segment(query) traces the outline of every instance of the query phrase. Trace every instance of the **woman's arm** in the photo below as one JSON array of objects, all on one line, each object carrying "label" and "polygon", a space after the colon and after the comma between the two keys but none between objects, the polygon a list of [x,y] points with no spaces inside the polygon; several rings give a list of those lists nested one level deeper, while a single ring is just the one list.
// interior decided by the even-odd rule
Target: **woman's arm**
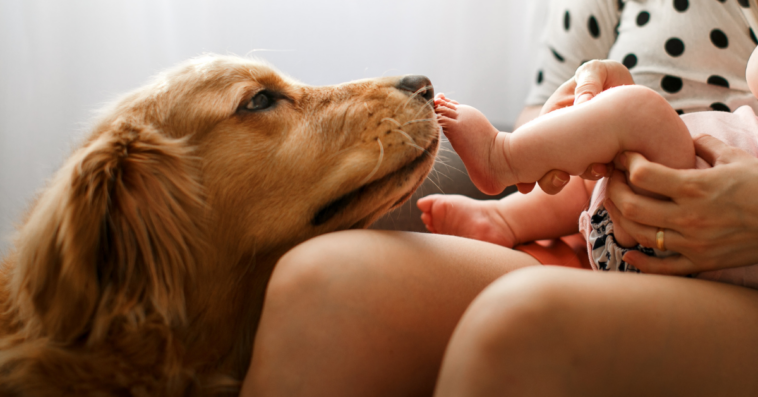
[{"label": "woman's arm", "polygon": [[749,265],[758,263],[758,159],[740,149],[731,147],[711,136],[704,135],[695,139],[696,153],[714,167],[700,170],[675,170],[653,163],[635,152],[619,156],[617,164],[628,170],[630,181],[636,186],[671,198],[671,201],[658,200],[635,194],[626,183],[626,179],[621,172],[615,172],[609,183],[606,207],[619,225],[644,246],[655,246],[658,227],[663,227],[665,248],[681,253],[676,256],[660,259],[630,252],[623,259],[646,273],[673,274],[686,274]]}]

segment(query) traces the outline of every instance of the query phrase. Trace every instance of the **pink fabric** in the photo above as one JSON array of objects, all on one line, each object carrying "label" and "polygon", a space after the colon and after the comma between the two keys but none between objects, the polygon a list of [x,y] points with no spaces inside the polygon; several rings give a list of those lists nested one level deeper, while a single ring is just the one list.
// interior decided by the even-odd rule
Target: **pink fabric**
[{"label": "pink fabric", "polygon": [[[723,112],[700,112],[682,115],[681,117],[693,137],[702,134],[707,134],[715,137],[734,147],[738,147],[758,158],[758,118],[750,107],[742,106],[733,113]],[[758,289],[758,264],[749,266],[699,273],[698,278],[729,283]],[[581,214],[579,221],[579,228],[587,241],[591,230],[590,217],[604,201],[606,195],[607,179],[602,179],[597,185],[593,193],[590,208]],[[591,254],[592,248],[588,242],[587,250],[593,269],[597,270],[597,266],[592,259]],[[697,158],[697,168],[706,168],[710,167],[703,159]]]}]

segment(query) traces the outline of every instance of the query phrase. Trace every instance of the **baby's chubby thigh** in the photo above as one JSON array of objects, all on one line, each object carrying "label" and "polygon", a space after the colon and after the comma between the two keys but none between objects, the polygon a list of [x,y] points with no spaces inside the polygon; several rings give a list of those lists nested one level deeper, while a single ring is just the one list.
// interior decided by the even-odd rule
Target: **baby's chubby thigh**
[{"label": "baby's chubby thigh", "polygon": [[674,109],[661,95],[649,88],[635,85],[615,87],[601,93],[595,98],[603,102],[605,110],[617,116],[609,118],[610,125],[618,136],[620,144],[619,152],[628,151],[634,151],[642,154],[648,159],[654,162],[678,169],[693,168],[695,164],[695,155],[694,144],[687,127]]}]

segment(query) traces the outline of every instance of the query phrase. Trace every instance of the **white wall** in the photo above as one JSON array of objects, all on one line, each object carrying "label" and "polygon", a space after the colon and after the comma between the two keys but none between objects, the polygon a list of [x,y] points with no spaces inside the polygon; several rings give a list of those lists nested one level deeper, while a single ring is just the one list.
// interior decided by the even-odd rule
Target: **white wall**
[{"label": "white wall", "polygon": [[497,125],[512,125],[533,79],[533,54],[541,23],[540,9],[547,0],[457,0],[247,0],[0,0],[0,254],[9,247],[14,222],[20,222],[24,209],[86,131],[92,111],[115,96],[140,85],[157,72],[180,61],[204,52],[250,54],[269,60],[281,70],[306,83],[316,85],[332,84],[360,78],[411,73],[429,76],[438,91],[479,108]]}]

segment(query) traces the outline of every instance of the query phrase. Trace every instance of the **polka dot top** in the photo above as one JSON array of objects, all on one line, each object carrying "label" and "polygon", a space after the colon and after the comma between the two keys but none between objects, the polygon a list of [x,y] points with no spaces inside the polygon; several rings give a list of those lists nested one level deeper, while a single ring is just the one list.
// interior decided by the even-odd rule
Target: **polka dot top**
[{"label": "polka dot top", "polygon": [[743,105],[749,105],[758,113],[758,102],[748,88],[745,76],[747,62],[758,41],[750,26],[758,31],[758,19],[754,15],[755,0],[551,0],[547,24],[535,82],[527,98],[527,105],[542,105],[562,83],[571,78],[582,63],[592,59],[609,59],[621,62],[629,69],[636,83],[656,90],[680,113],[708,110],[732,111]]}]

